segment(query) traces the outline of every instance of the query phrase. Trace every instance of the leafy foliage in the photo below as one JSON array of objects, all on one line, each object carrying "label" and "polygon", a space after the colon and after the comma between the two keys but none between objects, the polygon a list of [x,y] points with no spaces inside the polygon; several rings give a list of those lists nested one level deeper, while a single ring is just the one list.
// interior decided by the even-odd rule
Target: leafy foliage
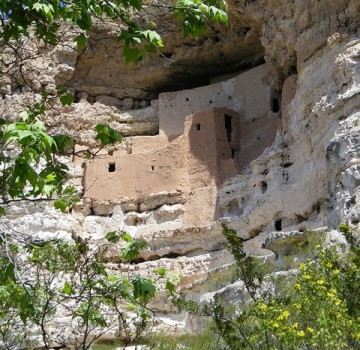
[{"label": "leafy foliage", "polygon": [[[1,192],[2,204],[6,204],[15,199],[22,199],[39,198],[43,197],[48,199],[61,194],[63,198],[70,205],[78,200],[76,190],[72,187],[64,185],[67,178],[68,167],[60,162],[58,156],[63,153],[71,142],[68,137],[60,135],[53,137],[48,134],[42,119],[48,100],[48,95],[44,94],[39,102],[36,103],[27,110],[20,113],[14,122],[3,121],[1,128],[0,138],[3,145],[0,155],[3,167],[0,172]],[[17,152],[9,152],[8,148],[15,148]],[[65,95],[61,94],[60,99]]]},{"label": "leafy foliage", "polygon": [[[61,162],[60,155],[67,155],[74,145],[72,139],[66,135],[49,135],[42,120],[45,111],[56,97],[44,93],[39,101],[24,111],[20,113],[13,123],[2,119],[0,127],[0,139],[2,146],[0,153],[0,158],[2,166],[0,170],[0,187],[1,205],[5,205],[11,202],[21,200],[44,200],[55,199],[54,205],[58,209],[64,211],[79,199],[76,189],[71,186],[65,186],[68,179],[68,166]],[[97,132],[96,138],[100,143],[100,149],[110,144],[114,144],[123,140],[123,136],[107,125],[99,124],[94,128]],[[58,86],[57,91],[59,99],[63,106],[71,104],[74,96],[63,86]],[[4,208],[0,206],[0,215],[6,214]],[[92,157],[97,154],[87,151]],[[11,152],[11,148],[17,150]]]},{"label": "leafy foliage", "polygon": [[185,36],[192,35],[196,38],[205,33],[207,20],[227,25],[228,19],[226,11],[227,6],[225,1],[219,0],[204,1],[196,0],[181,0],[176,3],[175,8],[175,15],[182,20],[183,31]]},{"label": "leafy foliage", "polygon": [[[226,4],[225,0],[208,0],[204,1],[194,0],[181,0],[173,4],[161,4],[144,2],[140,0],[74,0],[70,1],[54,0],[43,1],[39,0],[5,0],[0,3],[0,19],[3,24],[3,31],[2,35],[5,41],[18,40],[23,36],[29,36],[31,28],[35,28],[35,35],[46,42],[54,45],[58,42],[57,33],[59,29],[59,21],[70,23],[83,30],[75,39],[79,50],[85,49],[87,42],[86,32],[92,28],[94,18],[105,18],[121,24],[121,31],[118,38],[124,42],[124,56],[127,63],[132,62],[136,63],[145,58],[149,52],[155,51],[164,46],[161,37],[153,28],[157,26],[149,17],[146,21],[146,28],[142,28],[139,24],[139,17],[144,18],[149,7],[155,7],[172,12],[182,23],[184,34],[198,37],[205,32],[207,20],[217,23],[227,24]],[[64,101],[68,98],[64,96]]]},{"label": "leafy foliage", "polygon": [[[125,274],[111,274],[106,267],[106,260],[102,259],[107,252],[118,248],[113,240],[115,233],[107,233],[108,243],[96,246],[74,235],[75,244],[56,239],[48,241],[32,241],[27,238],[27,244],[16,248],[16,255],[12,254],[8,257],[3,257],[1,261],[0,288],[0,303],[2,307],[0,313],[0,339],[6,347],[10,348],[15,344],[23,344],[30,330],[41,333],[46,348],[54,341],[62,343],[75,343],[77,349],[88,349],[93,341],[105,332],[117,327],[117,335],[130,342],[140,335],[152,315],[146,305],[154,296],[157,289],[157,281],[153,279],[129,272]],[[61,316],[65,312],[69,321],[66,327],[72,327],[73,331],[67,334],[59,324],[57,332],[49,330],[49,323],[55,317]],[[142,246],[132,239],[126,242],[125,246],[131,245],[135,257],[141,250],[134,248]],[[17,241],[12,236],[1,242],[0,248],[5,249]],[[165,284],[168,279],[165,274],[161,278]],[[126,272],[127,267],[123,265],[118,267]],[[21,256],[28,256],[23,262]]]},{"label": "leafy foliage", "polygon": [[[338,252],[335,247],[324,249],[318,244],[317,249],[317,258],[300,264],[298,275],[289,276],[279,284],[283,287],[275,292],[263,288],[259,281],[266,281],[254,269],[254,263],[252,258],[246,256],[243,250],[241,241],[234,231],[225,226],[223,227],[224,233],[228,240],[230,248],[234,255],[242,279],[253,302],[240,305],[240,309],[228,308],[217,300],[206,309],[184,303],[186,308],[199,314],[210,316],[217,332],[230,349],[319,349],[323,350],[334,349],[359,349],[360,342],[360,241],[352,235],[349,227],[341,225],[339,229],[345,234],[350,247],[349,253]],[[280,281],[276,280],[269,285]]]},{"label": "leafy foliage", "polygon": [[97,124],[95,128],[97,132],[97,137],[96,135],[95,139],[100,141],[101,146],[109,145],[110,144],[114,144],[118,142],[121,142],[123,139],[122,135],[121,135],[113,129],[107,125],[103,124]]},{"label": "leafy foliage", "polygon": [[175,349],[192,350],[202,350],[206,349],[211,350],[220,350],[221,346],[219,343],[219,339],[209,326],[205,331],[199,334],[193,335],[188,334],[182,335],[163,333],[152,334],[146,341],[147,345],[154,350],[171,350]]}]

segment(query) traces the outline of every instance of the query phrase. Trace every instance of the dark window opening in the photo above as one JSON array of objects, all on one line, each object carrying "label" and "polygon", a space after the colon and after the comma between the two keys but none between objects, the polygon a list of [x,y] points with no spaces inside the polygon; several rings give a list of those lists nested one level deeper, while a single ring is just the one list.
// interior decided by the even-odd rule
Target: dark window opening
[{"label": "dark window opening", "polygon": [[231,142],[232,126],[232,117],[226,114],[225,115],[225,127],[227,134],[227,138],[228,142]]},{"label": "dark window opening", "polygon": [[195,127],[197,131],[200,131],[201,127],[201,124],[195,124]]},{"label": "dark window opening", "polygon": [[214,102],[211,100],[208,102],[211,104]]},{"label": "dark window opening", "polygon": [[287,162],[282,165],[284,166],[282,167],[287,168],[293,165],[293,163],[291,162]]},{"label": "dark window opening", "polygon": [[186,98],[186,101],[189,101],[189,98]]},{"label": "dark window opening", "polygon": [[166,53],[161,53],[159,54],[159,58],[171,59],[172,55],[172,53],[164,52]]},{"label": "dark window opening", "polygon": [[231,158],[234,159],[236,154],[236,153],[235,149],[231,149]]},{"label": "dark window opening", "polygon": [[295,66],[291,66],[288,71],[289,73],[289,75],[296,74],[297,74],[297,67]]},{"label": "dark window opening", "polygon": [[277,231],[281,231],[282,229],[282,220],[280,219],[278,220],[276,220],[275,223],[275,230]]},{"label": "dark window opening", "polygon": [[108,172],[115,172],[116,168],[116,164],[113,162],[111,163],[109,163],[108,166]]},{"label": "dark window opening", "polygon": [[272,111],[275,113],[279,112],[280,108],[279,99],[277,98],[273,98],[272,101]]},{"label": "dark window opening", "polygon": [[152,172],[155,168],[154,165],[152,165],[151,168]]},{"label": "dark window opening", "polygon": [[267,183],[266,181],[262,181],[260,184],[261,189],[262,193],[265,193],[267,189]]}]

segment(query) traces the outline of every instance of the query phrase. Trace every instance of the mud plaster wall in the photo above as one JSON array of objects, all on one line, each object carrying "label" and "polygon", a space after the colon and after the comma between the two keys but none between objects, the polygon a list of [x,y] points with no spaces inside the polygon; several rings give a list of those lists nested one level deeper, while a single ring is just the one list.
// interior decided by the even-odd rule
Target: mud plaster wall
[{"label": "mud plaster wall", "polygon": [[240,149],[235,155],[240,170],[244,170],[249,164],[253,160],[260,156],[266,147],[270,147],[273,142],[281,120],[278,114],[269,112],[269,114],[262,117],[262,118],[250,120],[245,120],[240,117],[240,139],[239,143]]},{"label": "mud plaster wall", "polygon": [[130,154],[121,151],[115,152],[113,156],[101,156],[87,163],[85,180],[86,196],[101,200],[118,199],[126,197],[145,197],[153,193],[173,189],[184,190],[188,188],[192,189],[195,185],[194,180],[208,185],[208,175],[202,180],[201,174],[204,172],[214,178],[219,186],[228,176],[234,176],[237,172],[234,160],[228,168],[229,175],[226,167],[220,166],[231,157],[231,144],[228,139],[228,130],[226,129],[225,116],[232,116],[233,120],[232,135],[239,135],[239,129],[240,123],[238,115],[234,112],[226,109],[213,108],[187,117],[185,122],[186,126],[184,134],[170,141],[162,136],[157,136],[137,139],[134,143]]},{"label": "mud plaster wall", "polygon": [[[85,174],[85,196],[100,201],[122,202],[124,198],[132,198],[141,201],[154,194],[166,191],[177,191],[184,194],[186,199],[184,221],[184,226],[203,225],[209,224],[218,217],[218,207],[216,203],[217,193],[217,188],[228,178],[238,174],[238,168],[231,150],[236,142],[230,142],[231,136],[239,135],[240,120],[238,115],[234,112],[226,109],[213,108],[187,117],[185,121],[184,134],[167,143],[163,136],[154,136],[150,142],[148,137],[145,143],[138,140],[133,145],[132,155],[117,151],[114,155],[95,159],[87,164]],[[232,120],[231,130],[229,132],[229,123],[224,122],[231,116]]]},{"label": "mud plaster wall", "polygon": [[112,156],[99,157],[91,162],[87,163],[85,175],[85,179],[86,197],[95,198],[100,201],[109,200],[116,201],[126,197],[140,198],[149,196],[152,193],[160,192],[165,190],[178,189],[182,191],[187,187],[185,175],[186,171],[184,143],[184,137],[179,137],[171,143],[159,148],[151,149],[143,148],[142,153],[128,154],[121,152],[117,152]]},{"label": "mud plaster wall", "polygon": [[231,79],[217,83],[189,90],[185,90],[174,92],[162,93],[159,97],[159,123],[160,135],[173,136],[182,134],[184,130],[184,120],[186,116],[206,110],[212,107],[225,107],[241,114],[242,118],[247,119],[258,118],[266,115],[271,111],[272,93],[270,86],[270,73],[268,64],[267,63],[247,71]]},{"label": "mud plaster wall", "polygon": [[[112,156],[106,155],[87,162],[84,181],[86,197],[100,202],[119,203],[130,200],[140,203],[150,197],[160,193],[175,191],[182,194],[181,201],[185,208],[182,218],[185,226],[210,224],[220,216],[217,200],[217,189],[228,179],[238,174],[269,145],[274,141],[279,122],[279,114],[272,111],[272,95],[270,87],[268,66],[265,64],[244,73],[230,80],[196,89],[160,95],[159,103],[164,109],[169,99],[163,97],[174,96],[180,101],[184,96],[190,96],[196,101],[201,100],[191,108],[190,100],[188,109],[206,109],[187,116],[182,115],[178,104],[169,115],[160,117],[160,134],[152,137],[138,137],[133,140],[130,149],[114,152]],[[239,109],[239,112],[226,108],[214,108],[213,104],[232,105]],[[218,98],[208,109],[206,101],[212,98],[215,91]],[[175,112],[181,116],[174,118]],[[237,95],[233,92],[242,90]],[[181,131],[178,126],[181,122]]]},{"label": "mud plaster wall", "polygon": [[[229,133],[233,136],[238,135],[240,123],[239,116],[234,112],[227,109],[222,109],[215,108],[195,114],[186,118],[184,126],[188,141],[187,143],[189,191],[184,219],[185,226],[196,226],[209,224],[220,217],[219,207],[217,203],[217,188],[227,179],[238,174],[238,166],[232,156],[231,148],[235,146],[231,143],[231,137],[228,137]],[[229,124],[225,122],[230,115],[232,118],[232,130],[229,130]]]}]

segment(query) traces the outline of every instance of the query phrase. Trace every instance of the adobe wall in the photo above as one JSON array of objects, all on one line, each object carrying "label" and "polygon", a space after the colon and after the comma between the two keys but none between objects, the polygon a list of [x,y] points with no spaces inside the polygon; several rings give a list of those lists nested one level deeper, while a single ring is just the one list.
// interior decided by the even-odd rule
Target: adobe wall
[{"label": "adobe wall", "polygon": [[239,117],[235,112],[222,108],[213,108],[202,112],[194,114],[185,118],[184,129],[184,135],[188,142],[186,142],[188,167],[187,168],[189,180],[189,194],[187,200],[184,221],[185,226],[202,226],[207,225],[220,217],[219,207],[217,203],[217,189],[226,179],[238,174],[238,168],[232,156],[231,147],[231,143],[228,137],[228,130],[226,129],[225,116],[232,116],[233,120],[232,137],[236,140],[239,133]]},{"label": "adobe wall", "polygon": [[206,110],[213,107],[225,107],[242,114],[242,118],[248,119],[257,118],[268,114],[271,110],[272,95],[269,80],[270,72],[268,64],[264,64],[255,68],[249,70],[231,79],[194,89],[175,92],[162,93],[159,97],[159,130],[160,135],[173,136],[182,134],[184,131],[184,120],[186,116]]},{"label": "adobe wall", "polygon": [[239,144],[240,146],[240,151],[236,155],[237,164],[239,165],[240,171],[247,167],[249,163],[261,155],[266,148],[272,145],[275,139],[277,131],[281,122],[281,118],[276,114],[271,113],[261,118],[253,120],[244,120],[240,118],[240,125],[241,135]]},{"label": "adobe wall", "polygon": [[[180,202],[176,200],[170,202],[182,204],[184,212],[181,216],[184,226],[201,226],[209,224],[221,216],[217,202],[217,190],[226,180],[239,174],[250,162],[261,154],[267,146],[271,145],[275,138],[280,119],[272,109],[280,107],[275,105],[269,83],[269,66],[265,64],[240,74],[229,80],[191,90],[161,94],[159,100],[160,134],[156,136],[136,137],[128,142],[127,152],[119,151],[110,156],[99,157],[87,163],[84,182],[85,188],[84,196],[99,202],[119,203],[130,200],[140,203],[159,194],[174,191],[181,197]],[[142,205],[145,211],[148,206]]]},{"label": "adobe wall", "polygon": [[218,187],[227,179],[238,174],[238,169],[234,155],[232,150],[239,150],[240,144],[240,120],[239,115],[235,112],[225,108],[211,108],[211,109],[185,117],[184,134],[187,139],[189,172],[191,189],[196,188],[198,183],[206,183],[207,179],[202,179],[200,170],[205,169],[210,172]]},{"label": "adobe wall", "polygon": [[240,119],[238,114],[230,110],[222,108],[212,108],[205,111],[188,116],[184,122],[184,134],[169,142],[167,138],[162,136],[135,138],[130,153],[117,152],[112,156],[99,157],[87,163],[85,173],[85,197],[101,202],[119,203],[130,199],[139,203],[159,193],[176,191],[179,195],[184,195],[180,202],[184,205],[182,218],[184,227],[195,226],[204,226],[210,224],[220,216],[217,200],[217,189],[226,179],[237,175],[239,170],[232,149],[239,148],[240,132]]},{"label": "adobe wall", "polygon": [[[148,149],[144,148],[142,153],[130,154],[116,153],[112,156],[99,157],[87,163],[85,173],[85,197],[93,198],[99,201],[106,201],[111,200],[115,202],[125,197],[144,198],[148,197],[150,194],[168,190],[176,189],[183,190],[187,187],[184,182],[186,170],[186,159],[182,139],[179,138],[165,147],[152,149]],[[110,169],[111,163],[115,169]]]}]

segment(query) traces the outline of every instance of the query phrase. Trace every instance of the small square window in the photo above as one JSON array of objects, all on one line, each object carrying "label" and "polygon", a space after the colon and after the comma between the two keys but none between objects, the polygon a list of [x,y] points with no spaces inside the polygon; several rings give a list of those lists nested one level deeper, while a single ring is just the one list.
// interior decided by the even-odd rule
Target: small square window
[{"label": "small square window", "polygon": [[108,172],[115,172],[116,168],[116,164],[113,162],[112,162],[108,164]]}]

